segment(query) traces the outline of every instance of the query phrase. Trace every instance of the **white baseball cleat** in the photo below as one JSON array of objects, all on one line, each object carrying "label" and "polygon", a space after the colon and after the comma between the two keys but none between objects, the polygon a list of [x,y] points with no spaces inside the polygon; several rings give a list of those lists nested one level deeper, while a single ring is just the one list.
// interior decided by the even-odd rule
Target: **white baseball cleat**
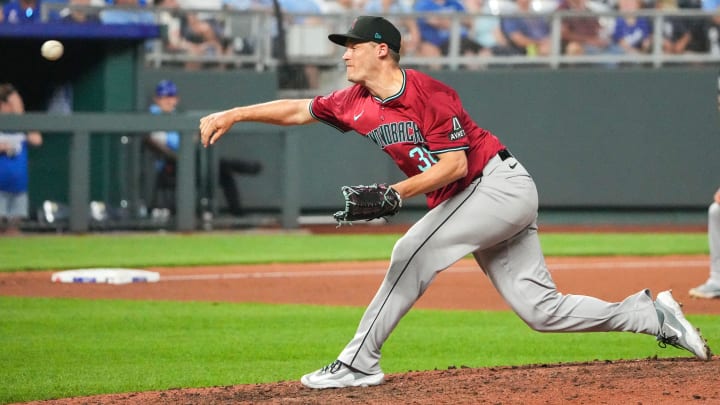
[{"label": "white baseball cleat", "polygon": [[304,375],[301,379],[301,383],[309,388],[318,389],[334,388],[357,387],[364,387],[378,385],[384,383],[384,375],[382,372],[375,374],[367,374],[351,369],[343,363],[338,360],[312,373]]},{"label": "white baseball cleat", "polygon": [[711,299],[716,298],[720,298],[720,286],[717,285],[709,281],[697,287],[695,287],[689,290],[690,297]]},{"label": "white baseball cleat", "polygon": [[694,328],[687,320],[683,314],[680,306],[673,298],[670,290],[658,293],[655,303],[655,308],[657,309],[661,324],[661,330],[657,337],[660,347],[666,347],[667,344],[683,349],[688,350],[701,360],[708,360],[712,355],[711,350],[701,335],[698,329]]}]

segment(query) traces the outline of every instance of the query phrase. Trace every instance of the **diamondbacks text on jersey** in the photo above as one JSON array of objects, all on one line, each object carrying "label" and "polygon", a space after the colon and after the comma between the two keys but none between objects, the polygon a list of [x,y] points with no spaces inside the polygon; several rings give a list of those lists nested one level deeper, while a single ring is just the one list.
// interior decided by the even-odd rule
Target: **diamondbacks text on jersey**
[{"label": "diamondbacks text on jersey", "polygon": [[373,96],[362,86],[357,84],[327,95],[314,98],[310,106],[310,112],[317,119],[343,132],[355,131],[367,137],[383,149],[409,178],[428,169],[437,162],[437,155],[447,152],[462,150],[466,151],[468,163],[468,173],[466,177],[427,194],[427,205],[432,208],[466,188],[472,180],[480,176],[488,160],[505,147],[493,134],[477,125],[463,108],[458,95],[452,88],[423,73],[409,69],[403,69],[404,82],[400,92],[383,100]]}]

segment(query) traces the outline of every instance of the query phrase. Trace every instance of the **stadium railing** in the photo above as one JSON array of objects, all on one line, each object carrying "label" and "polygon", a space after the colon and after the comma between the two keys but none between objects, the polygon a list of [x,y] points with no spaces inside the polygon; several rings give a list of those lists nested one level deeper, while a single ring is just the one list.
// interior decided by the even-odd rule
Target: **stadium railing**
[{"label": "stadium railing", "polygon": [[[168,115],[154,115],[147,113],[75,113],[67,115],[38,113],[28,113],[21,115],[8,115],[4,117],[2,125],[5,130],[38,130],[42,132],[69,132],[71,136],[68,160],[69,176],[69,232],[88,232],[91,228],[91,220],[88,208],[90,204],[90,136],[102,133],[145,133],[155,130],[177,129],[182,135],[178,155],[178,181],[175,195],[177,210],[174,225],[176,231],[190,231],[198,229],[197,206],[197,175],[195,159],[197,144],[193,141],[201,115],[189,113]],[[297,177],[301,171],[296,151],[299,149],[300,141],[298,136],[290,136],[291,132],[262,124],[248,124],[243,127],[243,131],[268,134],[281,137],[283,154],[282,175],[286,182],[279,205],[279,223],[284,228],[297,228],[300,214],[299,182]]]},{"label": "stadium railing", "polygon": [[[537,5],[541,12],[527,13],[518,13],[511,2],[504,0],[495,0],[493,13],[449,13],[442,16],[452,19],[451,37],[448,55],[438,58],[404,54],[402,63],[420,67],[442,65],[444,69],[457,70],[463,66],[480,64],[490,67],[525,66],[529,65],[547,67],[554,69],[580,64],[589,65],[638,65],[646,67],[658,67],[676,64],[698,63],[703,64],[720,62],[720,53],[707,52],[701,53],[668,54],[663,52],[662,45],[663,34],[661,29],[653,29],[651,51],[645,54],[607,54],[574,56],[562,54],[560,33],[563,18],[590,16],[599,18],[605,34],[610,36],[614,19],[621,15],[643,16],[652,19],[652,27],[661,27],[670,18],[701,21],[712,17],[713,13],[697,9],[662,10],[654,9],[642,9],[632,13],[621,13],[599,2],[590,2],[592,11],[549,11],[547,6]],[[208,55],[194,55],[170,52],[163,48],[162,40],[154,40],[147,46],[146,61],[148,66],[154,67],[187,62],[213,63],[258,70],[274,69],[284,63],[316,65],[322,67],[337,67],[341,60],[342,48],[332,46],[327,39],[327,34],[333,32],[344,32],[356,15],[330,14],[317,15],[313,14],[286,13],[283,19],[284,23],[286,58],[282,58],[272,49],[278,45],[273,43],[278,31],[277,17],[270,11],[251,11],[199,9],[180,10],[179,13],[193,12],[206,20],[212,20],[218,29],[218,33],[226,42],[230,51],[224,54]],[[513,55],[509,56],[463,56],[459,54],[461,19],[480,16],[499,17],[530,16],[550,19],[552,44],[551,53],[546,56]],[[57,3],[46,3],[41,14],[46,21],[52,13],[71,8],[99,13],[108,7],[62,5]],[[434,15],[429,13],[385,14],[389,19],[418,18]],[[143,8],[140,10],[153,12],[157,19],[164,8]],[[233,43],[239,43],[238,38],[242,38],[244,45],[242,51],[234,51]],[[310,24],[305,22],[310,18],[318,23]]]}]

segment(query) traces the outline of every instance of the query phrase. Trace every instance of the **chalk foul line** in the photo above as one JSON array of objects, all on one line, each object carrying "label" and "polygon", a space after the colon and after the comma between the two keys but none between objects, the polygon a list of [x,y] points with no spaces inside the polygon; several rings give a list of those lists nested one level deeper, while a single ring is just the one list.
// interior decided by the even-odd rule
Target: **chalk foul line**
[{"label": "chalk foul line", "polygon": [[[240,273],[227,273],[184,275],[162,275],[159,281],[191,281],[214,280],[255,279],[290,278],[331,277],[347,277],[373,275],[383,275],[387,271],[384,267],[374,269],[349,269],[304,271],[280,272],[275,271]],[[613,261],[597,262],[554,263],[548,266],[551,272],[555,271],[580,270],[590,270],[608,268],[665,268],[684,267],[688,268],[703,267],[708,268],[709,260],[698,260],[638,261],[634,260],[626,262]],[[462,273],[481,272],[478,266],[455,265],[447,270],[452,273]]]}]

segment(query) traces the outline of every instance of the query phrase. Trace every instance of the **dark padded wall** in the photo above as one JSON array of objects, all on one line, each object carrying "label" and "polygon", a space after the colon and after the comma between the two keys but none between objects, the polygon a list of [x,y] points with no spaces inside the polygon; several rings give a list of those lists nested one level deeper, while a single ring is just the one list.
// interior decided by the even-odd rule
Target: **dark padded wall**
[{"label": "dark padded wall", "polygon": [[274,73],[260,73],[245,70],[211,71],[193,71],[154,69],[142,69],[138,77],[138,106],[142,107],[147,106],[151,100],[156,83],[163,79],[173,80],[178,86],[181,98],[181,108],[186,111],[213,111],[253,102],[269,101],[275,98],[277,93],[277,80]]},{"label": "dark padded wall", "polygon": [[[146,111],[151,102],[157,82],[163,79],[170,79],[176,83],[180,95],[179,111],[201,115],[241,105],[269,101],[277,98],[277,79],[275,73],[258,73],[251,71],[232,70],[228,71],[193,71],[144,69],[140,73],[138,83],[138,98],[137,103],[139,111]],[[236,176],[243,203],[250,208],[278,208],[282,194],[282,143],[279,134],[280,128],[268,126],[268,132],[259,132],[243,133],[241,137],[235,133],[226,135],[217,146],[199,152],[216,162],[220,158],[236,158],[257,160],[264,166],[261,176]],[[225,207],[225,202],[217,181],[217,176],[213,176],[213,197],[219,207]],[[240,124],[236,129],[243,129]]]},{"label": "dark padded wall", "polygon": [[720,161],[714,157],[720,146],[717,95],[717,70],[713,68],[676,68],[672,69],[618,69],[534,71],[511,70],[476,73],[445,73],[435,75],[458,89],[467,109],[481,125],[497,133],[533,174],[539,188],[541,205],[564,207],[639,207],[706,206],[718,184]]},{"label": "dark padded wall", "polygon": [[[481,125],[495,132],[532,173],[538,185],[542,206],[564,208],[705,208],[718,185],[717,174],[720,168],[716,153],[720,148],[717,105],[717,72],[715,68],[678,68],[663,69],[568,69],[555,71],[512,69],[477,72],[431,72],[457,89],[467,109]],[[214,149],[222,156],[239,156],[261,160],[266,168],[261,176],[242,178],[240,182],[247,205],[254,208],[278,208],[282,190],[283,144],[278,134],[282,131],[302,137],[300,149],[296,151],[301,162],[301,207],[305,210],[333,210],[340,201],[339,185],[393,181],[402,177],[389,158],[371,142],[353,133],[343,135],[322,123],[298,128],[268,127],[267,133],[246,133],[241,124]],[[274,80],[262,74],[230,72],[161,72],[147,69],[139,75],[139,105],[144,109],[156,80],[167,77],[177,81],[180,86],[185,110],[213,111],[247,103],[265,101],[275,98]],[[406,206],[423,206],[423,198],[414,198]]]}]

